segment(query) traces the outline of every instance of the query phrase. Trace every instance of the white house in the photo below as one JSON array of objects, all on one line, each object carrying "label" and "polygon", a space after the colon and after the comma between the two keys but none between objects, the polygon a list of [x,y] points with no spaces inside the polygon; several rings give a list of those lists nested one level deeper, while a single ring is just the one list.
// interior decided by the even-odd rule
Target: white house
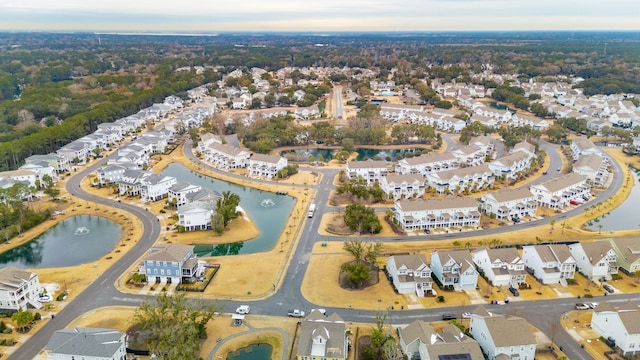
[{"label": "white house", "polygon": [[491,249],[486,247],[482,247],[472,252],[472,257],[474,262],[487,278],[492,286],[505,286],[517,288],[521,285],[526,284],[526,274],[524,261],[520,257],[516,248],[507,248]]},{"label": "white house", "polygon": [[609,178],[608,164],[608,160],[600,155],[596,154],[581,155],[573,166],[572,171],[586,177],[588,183],[595,186],[604,186]]},{"label": "white house", "polygon": [[18,269],[12,266],[6,266],[0,270],[0,310],[7,311],[17,311],[21,309],[33,308],[38,309],[42,308],[42,304],[38,301],[40,289],[38,274]]},{"label": "white house", "polygon": [[573,139],[571,145],[570,143],[570,148],[572,152],[572,157],[574,161],[578,159],[581,155],[595,154],[602,155],[602,152],[592,141],[585,137],[580,136]]},{"label": "white house", "polygon": [[159,174],[152,174],[145,177],[141,180],[141,197],[143,201],[157,201],[167,197],[169,190],[172,186],[176,184],[177,180],[175,177],[167,176]]},{"label": "white house", "polygon": [[536,339],[528,323],[525,319],[519,317],[489,313],[482,307],[472,312],[469,329],[470,333],[477,341],[489,360],[515,359],[524,360],[534,360],[536,349]]},{"label": "white house", "polygon": [[630,301],[616,308],[607,302],[600,302],[593,311],[590,325],[593,330],[604,338],[612,338],[615,342],[615,346],[621,349],[624,355],[632,355],[640,353],[640,306]]},{"label": "white house", "polygon": [[477,272],[471,255],[468,250],[457,250],[453,251],[434,251],[431,255],[430,267],[434,275],[440,282],[444,286],[451,286],[454,290],[458,291],[470,289],[475,289],[477,285]]},{"label": "white house", "polygon": [[202,190],[202,187],[190,183],[179,181],[168,189],[167,201],[172,204],[179,207],[187,203],[187,195]]},{"label": "white house", "polygon": [[398,329],[400,348],[409,360],[422,359],[454,359],[477,360],[485,360],[477,341],[466,335],[458,328],[454,324],[449,324],[439,332],[434,329],[430,324],[422,320],[416,320],[404,328]]},{"label": "white house", "polygon": [[421,200],[413,201],[403,200],[395,202],[394,213],[395,218],[402,227],[406,230],[441,229],[448,229],[454,227],[470,227],[476,229],[480,224],[480,214],[478,211],[478,204],[476,200],[472,198],[459,198],[447,197],[447,198],[435,200]]},{"label": "white house", "polygon": [[612,279],[612,274],[618,274],[618,257],[610,242],[606,240],[592,242],[581,242],[569,245],[568,246],[572,256],[575,259],[578,271],[584,274],[589,278],[593,280],[599,280],[603,279],[608,280]]},{"label": "white house", "polygon": [[37,183],[40,179],[37,172],[32,170],[26,169],[19,169],[17,170],[6,171],[0,172],[0,179],[4,179],[22,183],[32,187],[36,188]]},{"label": "white house", "polygon": [[505,179],[514,180],[525,173],[531,166],[532,161],[535,157],[523,151],[518,151],[501,157],[493,161],[488,164],[489,169],[493,172],[494,176],[498,177],[502,177]]},{"label": "white house", "polygon": [[555,209],[561,209],[569,205],[572,200],[590,199],[590,188],[585,177],[576,173],[569,173],[552,179],[539,184],[531,185],[530,190],[539,206]]},{"label": "white house", "polygon": [[567,246],[563,244],[554,244],[550,245],[531,245],[523,247],[523,253],[522,257],[529,272],[541,282],[544,284],[550,284],[559,283],[565,286],[567,285],[567,279],[573,279],[575,274],[577,264]]},{"label": "white house", "polygon": [[531,191],[524,187],[519,188],[503,188],[495,192],[486,193],[482,196],[480,201],[482,210],[489,216],[494,216],[498,219],[518,219],[535,216],[537,208],[537,203]]},{"label": "white house", "polygon": [[116,330],[100,328],[69,328],[55,331],[51,338],[45,347],[48,359],[57,360],[126,360],[127,337],[125,333]]},{"label": "white house", "polygon": [[301,323],[297,347],[296,359],[301,360],[321,359],[342,360],[347,360],[349,345],[346,322],[335,313],[327,317],[317,309],[312,311]]},{"label": "white house", "polygon": [[395,255],[388,258],[386,262],[386,270],[399,294],[415,294],[422,297],[426,294],[432,294],[432,285],[431,270],[427,262],[426,256],[422,254],[414,255]]},{"label": "white house", "polygon": [[419,174],[408,174],[404,175],[389,175],[380,179],[380,187],[389,198],[395,199],[393,200],[415,198],[422,198],[425,192],[425,178]]},{"label": "white house", "polygon": [[395,168],[395,172],[398,174],[419,174],[426,176],[431,173],[455,169],[459,168],[459,161],[452,153],[432,153],[430,154],[424,154],[420,156],[411,158],[406,158],[399,160]]},{"label": "white house", "polygon": [[366,184],[371,184],[375,182],[379,182],[382,177],[387,176],[388,170],[388,165],[386,161],[381,160],[377,161],[373,160],[368,160],[366,161],[350,161],[346,163],[345,173],[348,179],[352,179],[356,177],[361,177],[368,182]]},{"label": "white house", "polygon": [[193,201],[179,206],[177,210],[178,220],[176,225],[184,227],[185,231],[206,230],[211,228],[211,218],[216,212],[216,208],[215,203],[208,201]]},{"label": "white house", "polygon": [[457,159],[462,166],[475,166],[484,163],[488,155],[485,150],[475,145],[467,145],[454,150],[451,152]]},{"label": "white house", "polygon": [[487,164],[481,164],[476,166],[472,166],[432,173],[426,176],[426,185],[430,188],[434,189],[439,194],[452,193],[472,192],[488,188],[494,181],[494,175]]},{"label": "white house", "polygon": [[264,154],[254,153],[248,160],[247,171],[248,175],[252,177],[264,178],[271,179],[277,176],[278,171],[283,170],[288,164],[286,157]]},{"label": "white house", "polygon": [[239,148],[224,144],[214,142],[209,144],[204,153],[206,161],[221,169],[228,169],[243,168],[247,166],[247,162],[249,157],[249,153]]}]

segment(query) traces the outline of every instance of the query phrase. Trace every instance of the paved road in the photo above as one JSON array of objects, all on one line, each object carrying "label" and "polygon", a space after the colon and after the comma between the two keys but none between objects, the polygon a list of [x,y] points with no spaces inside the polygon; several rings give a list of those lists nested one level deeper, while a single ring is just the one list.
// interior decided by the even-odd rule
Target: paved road
[{"label": "paved road", "polygon": [[[160,234],[160,225],[157,218],[145,210],[135,206],[101,198],[83,191],[79,186],[81,180],[101,165],[103,160],[70,177],[67,183],[67,191],[74,196],[93,202],[124,209],[141,219],[145,228],[142,237],[134,247],[79,295],[53,319],[10,356],[9,359],[31,359],[44,347],[54,331],[63,328],[75,318],[92,309],[110,305],[138,305],[147,297],[136,295],[127,295],[119,293],[114,286],[119,277],[153,244]],[[312,304],[302,296],[300,290],[314,243],[320,241],[336,241],[335,237],[319,236],[320,215],[307,220],[302,230],[298,245],[292,255],[289,268],[283,278],[278,280],[277,292],[266,299],[251,302],[254,313],[266,315],[284,316],[289,308],[309,309],[320,306],[331,312],[336,312],[347,321],[362,322],[373,322],[375,318],[373,311],[344,308],[329,308]],[[516,302],[502,306],[490,306],[495,313],[509,312],[518,314],[547,334],[556,333],[553,340],[565,349],[572,359],[586,359],[590,358],[565,331],[557,331],[556,325],[563,313],[571,309],[575,302],[573,298]],[[474,309],[470,306],[419,310],[395,310],[389,312],[389,321],[394,324],[406,324],[416,319],[439,320],[441,313],[451,311],[458,313]],[[316,168],[323,173],[322,181],[316,187],[317,214],[334,211],[327,203],[337,169]],[[454,233],[441,235],[428,235],[413,237],[362,238],[366,240],[402,242],[426,239],[449,239],[467,237],[470,233]],[[600,193],[599,201],[603,201],[615,193],[622,185],[622,173],[618,164],[612,160],[614,170],[612,186]],[[549,223],[553,218],[547,218],[536,222],[522,223],[507,227],[477,231],[473,235],[501,233],[531,226]],[[553,170],[560,162],[560,158],[551,144],[542,142],[541,146],[549,154]],[[220,301],[223,311],[232,313],[239,304],[247,301]],[[622,301],[626,299],[640,300],[640,295],[611,295],[606,300]],[[583,205],[555,217],[560,219],[577,215],[583,211]],[[189,143],[185,147],[187,156],[193,160],[198,161],[193,155]]]},{"label": "paved road", "polygon": [[343,87],[341,85],[337,85],[332,89],[335,106],[334,107],[335,111],[333,115],[338,120],[343,120],[345,119],[344,114],[344,108],[342,95],[342,91]]}]

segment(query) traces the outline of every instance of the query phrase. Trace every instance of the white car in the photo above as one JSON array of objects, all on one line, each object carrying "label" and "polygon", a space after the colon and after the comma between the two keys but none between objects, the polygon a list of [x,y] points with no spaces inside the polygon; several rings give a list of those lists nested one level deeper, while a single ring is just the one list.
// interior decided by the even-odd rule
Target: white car
[{"label": "white car", "polygon": [[38,301],[41,303],[47,303],[52,301],[52,297],[51,296],[47,294],[44,294],[39,296]]},{"label": "white car", "polygon": [[462,313],[462,318],[471,318],[471,313],[469,312],[466,312]]},{"label": "white car", "polygon": [[249,314],[250,312],[250,306],[246,305],[242,305],[238,307],[235,312],[238,314]]}]

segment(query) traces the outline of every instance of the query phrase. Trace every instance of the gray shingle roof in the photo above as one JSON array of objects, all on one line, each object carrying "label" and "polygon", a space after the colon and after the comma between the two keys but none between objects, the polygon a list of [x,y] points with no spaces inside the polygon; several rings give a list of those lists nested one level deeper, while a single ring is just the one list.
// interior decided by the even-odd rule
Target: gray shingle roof
[{"label": "gray shingle roof", "polygon": [[90,356],[104,358],[113,358],[117,351],[122,345],[123,333],[112,329],[94,328],[75,328],[73,329],[64,329],[56,331],[52,336],[45,349],[51,353],[81,356]]}]

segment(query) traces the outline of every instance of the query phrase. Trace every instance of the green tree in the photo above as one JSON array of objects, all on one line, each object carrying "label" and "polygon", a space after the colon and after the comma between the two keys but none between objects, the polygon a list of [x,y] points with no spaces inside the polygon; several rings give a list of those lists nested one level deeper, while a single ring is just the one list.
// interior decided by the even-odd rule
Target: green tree
[{"label": "green tree", "polygon": [[154,301],[145,301],[138,309],[134,315],[134,322],[140,326],[141,330],[151,332],[152,336],[148,340],[149,351],[160,358],[169,360],[198,359],[201,345],[201,339],[207,336],[206,327],[209,321],[219,309],[215,302],[207,300],[187,300],[184,294],[174,295],[163,293],[156,297]]},{"label": "green tree", "polygon": [[216,213],[223,215],[223,221],[225,228],[231,220],[237,218],[239,215],[236,209],[240,202],[240,197],[236,194],[230,192],[230,191],[226,191],[222,193],[222,197],[217,200]]},{"label": "green tree", "polygon": [[367,282],[370,276],[370,270],[369,266],[363,263],[344,263],[341,268],[345,273],[346,271],[348,280],[352,283],[357,287],[361,286]]},{"label": "green tree", "polygon": [[34,315],[31,312],[23,310],[21,307],[19,310],[11,315],[11,320],[15,321],[18,331],[23,332],[28,331],[31,323],[34,319]]},{"label": "green tree", "polygon": [[358,233],[369,232],[367,233],[376,234],[378,233],[383,229],[375,213],[374,209],[368,208],[360,204],[351,204],[346,207],[344,215],[344,223],[353,231],[358,231]]},{"label": "green tree", "polygon": [[211,216],[211,225],[212,229],[216,234],[221,235],[224,231],[225,226],[224,223],[224,216],[218,213],[216,213]]}]

